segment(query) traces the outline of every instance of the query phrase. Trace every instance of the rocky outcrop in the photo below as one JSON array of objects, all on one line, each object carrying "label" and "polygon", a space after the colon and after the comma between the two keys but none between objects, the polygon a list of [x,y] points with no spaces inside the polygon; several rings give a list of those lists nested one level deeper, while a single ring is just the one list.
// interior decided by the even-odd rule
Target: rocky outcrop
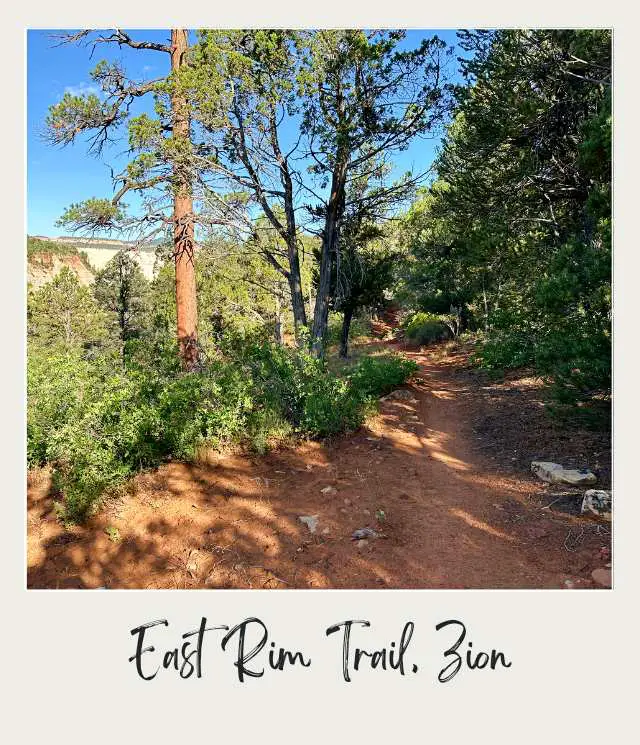
[{"label": "rocky outcrop", "polygon": [[94,279],[94,274],[87,266],[79,255],[73,254],[63,256],[51,253],[43,252],[29,257],[27,268],[27,282],[36,290],[54,278],[65,266],[75,273],[81,285],[86,286],[91,284]]}]

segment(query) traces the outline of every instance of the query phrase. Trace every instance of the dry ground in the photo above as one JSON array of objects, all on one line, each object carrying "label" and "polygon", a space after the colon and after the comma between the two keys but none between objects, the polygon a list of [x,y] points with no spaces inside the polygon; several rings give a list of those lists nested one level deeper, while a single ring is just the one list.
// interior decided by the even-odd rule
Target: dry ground
[{"label": "dry ground", "polygon": [[[608,435],[563,429],[549,420],[541,395],[540,380],[520,375],[496,384],[469,369],[467,351],[409,351],[421,370],[407,387],[413,399],[383,401],[379,414],[361,430],[328,443],[306,443],[266,455],[216,454],[208,464],[171,463],[135,478],[135,492],[110,503],[86,525],[66,530],[55,518],[47,473],[31,473],[28,491],[28,587],[35,588],[531,588],[594,587],[590,572],[610,562],[610,524],[574,514],[580,500],[543,484],[529,475],[529,463],[535,456],[596,470],[605,486],[610,478]],[[363,541],[352,541],[352,531],[368,526],[383,535]],[[319,518],[314,534],[298,518],[305,515]]]}]

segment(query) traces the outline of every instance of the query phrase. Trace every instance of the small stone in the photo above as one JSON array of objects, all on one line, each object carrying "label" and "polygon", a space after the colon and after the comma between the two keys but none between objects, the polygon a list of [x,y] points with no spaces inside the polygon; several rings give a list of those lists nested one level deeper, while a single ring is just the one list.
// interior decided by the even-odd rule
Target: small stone
[{"label": "small stone", "polygon": [[322,530],[322,534],[326,535],[330,533],[330,529],[327,527],[326,527]]},{"label": "small stone", "polygon": [[371,513],[370,510],[366,509],[363,509],[363,514],[368,515],[372,514]]},{"label": "small stone", "polygon": [[360,550],[367,546],[369,544],[368,543],[367,539],[361,539],[356,542],[356,547]]},{"label": "small stone", "polygon": [[563,582],[565,588],[568,589],[574,589],[575,587],[574,581],[567,579]]},{"label": "small stone", "polygon": [[299,516],[299,520],[306,525],[311,533],[315,533],[318,523],[319,515],[311,515],[307,516]]},{"label": "small stone", "polygon": [[326,494],[333,494],[337,493],[337,490],[332,486],[327,486],[322,489],[321,488],[321,493]]},{"label": "small stone", "polygon": [[350,506],[351,504],[351,500],[347,498],[344,499],[344,503],[346,506]]},{"label": "small stone", "polygon": [[604,490],[589,489],[585,491],[580,512],[594,514],[608,520],[611,520],[612,496],[610,491]]},{"label": "small stone", "polygon": [[368,527],[358,529],[353,532],[351,537],[355,540],[357,539],[378,538],[379,536],[378,532]]},{"label": "small stone", "polygon": [[543,461],[533,461],[531,464],[531,471],[542,480],[551,483],[565,483],[577,486],[595,483],[597,481],[597,477],[587,469],[578,470],[576,469],[566,469],[561,465],[556,463]]},{"label": "small stone", "polygon": [[593,571],[591,576],[594,582],[599,585],[606,588],[611,588],[612,573],[610,569],[602,568],[598,568]]}]

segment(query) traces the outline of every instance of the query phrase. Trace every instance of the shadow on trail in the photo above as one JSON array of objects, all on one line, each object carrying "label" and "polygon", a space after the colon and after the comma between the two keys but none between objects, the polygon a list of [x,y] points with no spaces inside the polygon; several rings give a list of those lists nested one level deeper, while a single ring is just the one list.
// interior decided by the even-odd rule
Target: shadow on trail
[{"label": "shadow on trail", "polygon": [[[487,472],[470,440],[460,403],[474,395],[473,389],[424,356],[415,354],[422,367],[414,383],[407,387],[414,398],[382,401],[380,413],[359,431],[327,443],[305,443],[294,449],[272,452],[262,457],[246,455],[215,455],[204,465],[172,463],[135,478],[136,492],[108,503],[87,525],[66,530],[55,520],[47,478],[34,479],[28,490],[28,588],[345,588],[560,587],[564,578],[589,576],[594,548],[608,539],[585,520],[555,515],[526,503],[535,486],[531,479]],[[380,536],[360,541],[350,539],[354,529],[372,527]],[[566,547],[567,532],[583,530],[583,538],[573,550]],[[317,529],[312,533],[299,516],[317,516]]]}]

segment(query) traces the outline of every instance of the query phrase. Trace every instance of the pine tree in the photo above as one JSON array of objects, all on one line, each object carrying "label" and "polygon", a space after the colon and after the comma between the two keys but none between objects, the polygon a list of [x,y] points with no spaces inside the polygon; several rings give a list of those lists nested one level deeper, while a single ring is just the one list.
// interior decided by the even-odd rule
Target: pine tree
[{"label": "pine tree", "polygon": [[27,328],[30,342],[45,348],[57,348],[80,351],[93,346],[109,343],[113,337],[113,326],[108,316],[98,305],[94,299],[90,288],[81,286],[76,275],[67,267],[63,267],[53,280],[44,285],[39,290],[30,292],[28,303]]},{"label": "pine tree", "polygon": [[[446,45],[437,37],[425,39],[417,49],[405,51],[397,48],[406,32],[400,31],[322,30],[300,33],[297,41],[299,53],[305,61],[299,77],[304,96],[303,107],[303,130],[307,138],[307,155],[313,162],[311,169],[322,187],[329,187],[328,197],[311,208],[311,213],[321,226],[320,234],[322,242],[317,293],[312,330],[313,352],[321,356],[331,300],[331,267],[339,261],[341,225],[348,210],[364,207],[373,215],[378,204],[385,211],[390,196],[411,190],[424,174],[406,175],[394,184],[389,178],[391,154],[405,148],[417,136],[434,136],[448,109],[448,87],[443,84],[442,56],[447,54]],[[348,198],[351,182],[363,178],[377,179],[378,187],[364,192],[355,188],[352,201]]]},{"label": "pine tree", "polygon": [[123,355],[125,355],[126,345],[129,340],[137,337],[142,329],[144,319],[143,315],[146,308],[146,298],[148,291],[148,283],[135,259],[125,250],[121,250],[96,274],[93,289],[95,298],[101,307],[115,314],[117,319],[120,340],[123,346]]},{"label": "pine tree", "polygon": [[[198,363],[197,329],[197,305],[195,275],[195,239],[194,188],[198,182],[194,167],[194,152],[198,149],[193,140],[190,101],[192,87],[202,86],[191,63],[188,35],[186,29],[171,29],[170,44],[135,39],[123,29],[112,29],[109,35],[87,30],[63,36],[62,43],[88,43],[95,48],[104,44],[123,46],[143,52],[159,52],[169,57],[169,68],[166,75],[150,81],[140,82],[129,79],[119,64],[100,61],[90,75],[101,90],[101,97],[91,94],[78,96],[67,93],[60,102],[50,108],[47,123],[48,140],[55,145],[68,145],[84,133],[90,134],[89,151],[99,154],[123,124],[127,126],[129,151],[134,155],[125,169],[114,178],[115,193],[112,199],[94,198],[70,206],[60,220],[60,225],[81,231],[127,231],[135,235],[138,242],[148,241],[171,228],[173,238],[177,331],[180,358],[185,369],[193,369]],[[122,199],[130,192],[144,194],[144,214],[127,215]],[[144,97],[154,98],[155,115],[132,116],[130,110],[133,102]]]}]

